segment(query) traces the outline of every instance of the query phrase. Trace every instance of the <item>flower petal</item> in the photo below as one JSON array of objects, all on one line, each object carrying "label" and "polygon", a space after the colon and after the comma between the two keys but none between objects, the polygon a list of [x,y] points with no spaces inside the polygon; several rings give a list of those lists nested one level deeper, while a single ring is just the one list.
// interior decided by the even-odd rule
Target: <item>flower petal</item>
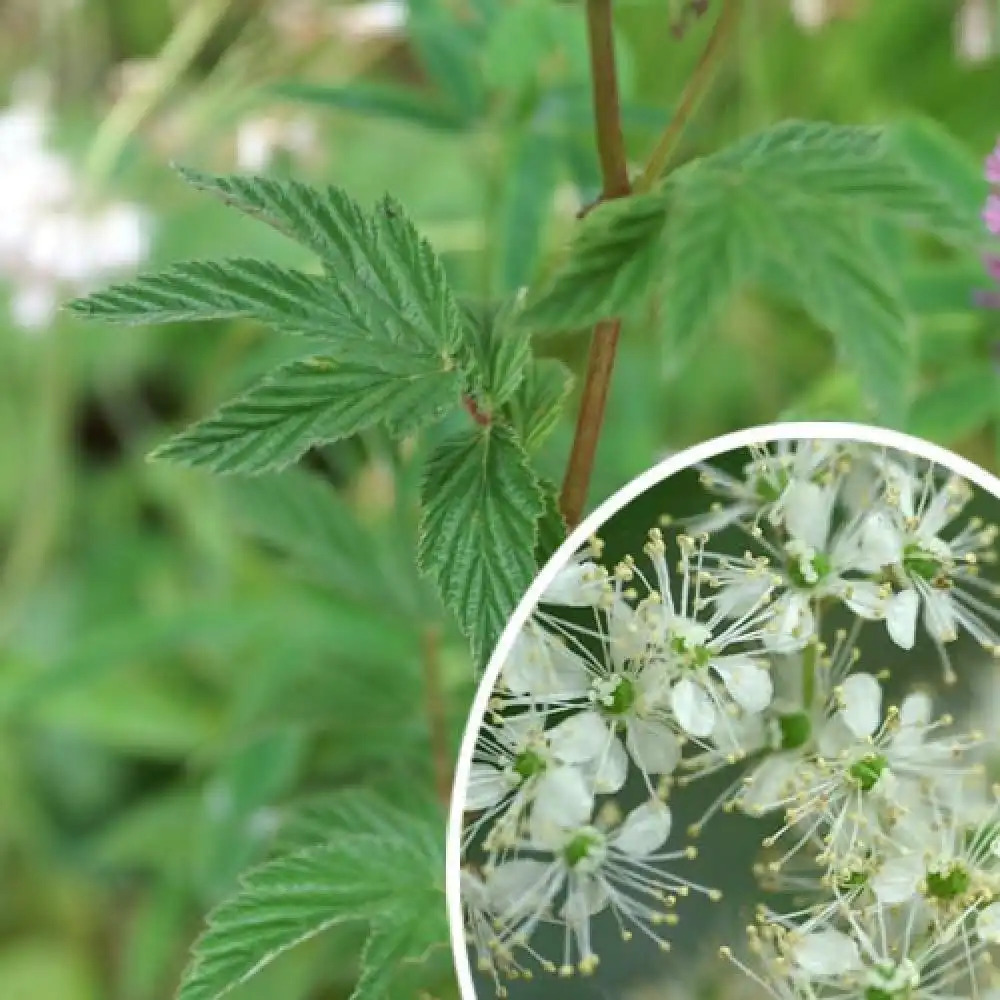
[{"label": "flower petal", "polygon": [[793,953],[796,964],[808,974],[820,977],[837,976],[862,969],[862,961],[858,947],[854,940],[844,933],[836,930],[825,930],[806,934],[795,944]]},{"label": "flower petal", "polygon": [[710,735],[715,725],[716,713],[713,703],[707,693],[695,681],[685,678],[675,684],[671,692],[671,707],[681,727],[691,735],[703,737]]},{"label": "flower petal", "polygon": [[867,620],[880,619],[885,613],[885,607],[886,603],[881,588],[872,581],[849,580],[841,582],[837,592],[844,602],[856,615]]},{"label": "flower petal", "polygon": [[720,676],[728,692],[740,707],[751,713],[759,713],[769,706],[774,692],[770,672],[749,656],[740,654],[714,658],[710,664]]},{"label": "flower petal", "polygon": [[763,635],[764,644],[770,649],[777,652],[790,652],[805,646],[813,635],[815,628],[815,619],[809,604],[808,594],[791,592],[784,595],[776,601],[771,609],[771,619]]},{"label": "flower petal", "polygon": [[912,649],[914,644],[917,615],[919,604],[919,596],[915,589],[907,588],[894,595],[886,604],[886,622],[889,635],[893,642],[901,648],[908,650]]},{"label": "flower petal", "polygon": [[791,536],[819,551],[826,549],[829,532],[835,491],[807,480],[792,480],[786,489],[782,499],[785,526]]},{"label": "flower petal", "polygon": [[927,693],[920,691],[909,694],[903,701],[900,708],[900,723],[902,727],[925,726],[930,723],[933,711],[933,701]]},{"label": "flower petal", "polygon": [[919,885],[925,874],[923,858],[918,853],[911,853],[888,859],[870,880],[870,886],[880,903],[890,905],[907,902],[917,894]]},{"label": "flower petal", "polygon": [[878,572],[886,566],[898,564],[902,562],[904,543],[903,534],[890,514],[885,511],[877,511],[865,519],[861,527],[856,568],[868,572]]},{"label": "flower petal", "polygon": [[517,694],[530,694],[535,696],[584,694],[590,686],[591,678],[582,659],[543,629],[532,623],[521,629],[502,667],[502,680],[509,690]]},{"label": "flower petal", "polygon": [[679,763],[681,755],[680,743],[675,734],[664,724],[642,719],[631,719],[628,724],[626,738],[626,745],[630,754],[638,767],[648,774],[664,775],[673,773]]},{"label": "flower petal", "polygon": [[881,718],[881,708],[882,690],[879,681],[872,675],[865,673],[855,673],[846,678],[840,688],[842,703],[839,715],[854,735],[860,739],[868,739],[878,728]]},{"label": "flower petal", "polygon": [[498,802],[511,791],[512,786],[508,777],[503,771],[489,765],[473,762],[470,769],[464,805],[464,811],[476,811],[488,808]]},{"label": "flower petal", "polygon": [[582,766],[583,774],[592,784],[596,792],[603,794],[614,793],[622,788],[628,776],[628,756],[619,738],[613,736],[608,742],[604,750],[599,756],[585,762]]},{"label": "flower petal", "polygon": [[594,792],[584,775],[575,768],[567,766],[551,768],[539,783],[531,815],[531,841],[538,846],[557,850],[562,847],[568,832],[590,821],[594,802]]},{"label": "flower petal", "polygon": [[587,761],[601,754],[611,738],[608,727],[598,712],[591,710],[584,710],[553,727],[548,733],[549,747],[554,757],[564,763],[577,764]]},{"label": "flower petal", "polygon": [[924,625],[930,635],[939,642],[949,642],[954,640],[957,634],[953,609],[951,599],[947,592],[937,590],[931,586],[922,587],[922,595],[924,599]]},{"label": "flower petal", "polygon": [[767,758],[751,772],[740,795],[740,803],[750,815],[758,815],[768,812],[786,804],[794,788],[795,779],[801,765],[801,758],[796,754],[778,754]]},{"label": "flower petal", "polygon": [[550,865],[544,861],[529,859],[516,859],[499,864],[487,874],[485,881],[487,892],[500,918],[511,919],[536,911],[544,905],[558,887],[559,883],[551,878]]},{"label": "flower petal", "polygon": [[657,800],[652,800],[635,808],[628,814],[620,827],[612,836],[611,841],[618,850],[635,857],[643,857],[653,853],[660,849],[669,837],[672,824],[671,811],[666,804]]},{"label": "flower petal", "polygon": [[589,607],[599,603],[607,591],[608,572],[592,560],[573,560],[558,572],[556,576],[539,598],[540,603],[544,603],[578,607]]}]

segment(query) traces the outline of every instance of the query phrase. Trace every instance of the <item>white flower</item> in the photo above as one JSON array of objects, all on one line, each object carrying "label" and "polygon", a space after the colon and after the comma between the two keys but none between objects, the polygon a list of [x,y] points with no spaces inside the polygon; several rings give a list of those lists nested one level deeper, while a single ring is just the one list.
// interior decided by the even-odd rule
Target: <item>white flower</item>
[{"label": "white flower", "polygon": [[83,293],[102,278],[135,270],[148,253],[149,225],[147,213],[136,205],[121,202],[85,207],[83,194],[67,161],[48,148],[49,113],[36,101],[23,101],[0,111],[0,172],[5,180],[0,191],[0,276],[12,285],[11,313],[14,321],[25,329],[39,329],[49,325],[55,317],[58,302],[68,293]]},{"label": "white flower", "polygon": [[[655,789],[652,776],[669,774],[676,768],[681,752],[674,719],[670,709],[668,677],[663,664],[645,655],[645,641],[635,613],[624,601],[615,600],[607,611],[599,613],[600,630],[596,637],[601,641],[603,656],[586,649],[584,638],[575,635],[571,626],[558,626],[554,619],[547,617],[552,626],[564,628],[567,654],[571,643],[580,650],[576,662],[582,673],[573,673],[572,684],[562,680],[562,700],[550,698],[558,707],[580,709],[560,726],[553,738],[565,760],[573,753],[581,764],[585,759],[600,792],[616,791],[624,781],[625,748],[643,776],[651,795]],[[533,693],[541,694],[541,684],[532,681]],[[515,678],[527,677],[529,672],[518,669]],[[557,683],[547,682],[547,689],[553,693]]]},{"label": "white flower", "polygon": [[581,656],[536,622],[529,621],[518,634],[502,666],[501,679],[510,692],[541,700],[579,697],[585,694],[591,684],[591,676]]},{"label": "white flower", "polygon": [[918,607],[922,605],[924,627],[941,652],[947,679],[953,679],[953,671],[941,645],[954,640],[962,628],[988,650],[997,651],[1000,639],[990,620],[996,621],[999,613],[978,595],[984,591],[992,596],[992,587],[979,580],[978,564],[991,557],[996,531],[974,520],[948,538],[943,537],[946,529],[960,513],[972,494],[966,481],[953,476],[942,486],[935,485],[932,469],[920,477],[898,475],[890,487],[885,507],[869,516],[864,528],[865,544],[877,555],[875,567],[886,573],[898,591],[894,600],[899,604],[889,622],[891,638],[904,649],[913,647]]},{"label": "white flower", "polygon": [[500,921],[516,928],[519,938],[529,939],[541,921],[553,921],[565,927],[563,971],[570,972],[575,964],[584,972],[592,971],[598,962],[591,940],[591,920],[602,911],[610,908],[622,928],[635,928],[665,948],[667,944],[659,932],[660,925],[668,922],[664,903],[670,894],[695,888],[716,895],[668,872],[664,866],[686,857],[686,852],[667,852],[663,850],[671,829],[671,812],[664,803],[654,800],[634,808],[619,826],[592,819],[582,800],[569,794],[560,809],[550,808],[542,819],[533,818],[530,839],[519,846],[524,856],[495,865],[487,874],[487,885]]},{"label": "white flower", "polygon": [[758,654],[760,631],[755,626],[755,609],[733,621],[726,621],[726,611],[716,608],[703,621],[695,617],[712,603],[700,590],[711,581],[701,566],[702,548],[686,535],[679,538],[680,561],[675,575],[670,572],[665,559],[666,548],[661,532],[654,528],[644,550],[654,567],[656,586],[638,608],[639,631],[646,636],[649,657],[663,666],[670,689],[670,706],[682,729],[693,737],[710,737],[718,724],[734,708],[757,714],[770,704],[773,691],[769,672]]},{"label": "white flower", "polygon": [[572,559],[559,571],[540,597],[539,603],[579,607],[602,607],[607,605],[610,600],[612,593],[607,571],[590,557],[588,550]]},{"label": "white flower", "polygon": [[750,528],[765,519],[774,526],[782,522],[789,493],[797,482],[817,479],[835,460],[839,451],[839,442],[803,440],[799,441],[779,441],[769,446],[752,447],[753,459],[743,468],[743,479],[738,479],[710,465],[701,466],[701,484],[710,492],[723,498],[707,515],[690,519],[689,528],[695,533],[714,533],[738,522]]},{"label": "white flower", "polygon": [[317,143],[316,123],[311,118],[303,116],[284,118],[273,115],[260,115],[246,118],[239,124],[236,135],[236,162],[240,170],[258,173],[265,171],[281,152],[298,157],[305,157],[313,152]]},{"label": "white flower", "polygon": [[[491,827],[485,845],[491,853],[501,852],[516,840],[522,821],[532,803],[541,800],[544,808],[561,801],[561,796],[572,792],[589,804],[592,786],[601,791],[615,791],[624,783],[627,769],[625,754],[619,743],[597,720],[579,714],[546,731],[544,714],[529,710],[515,715],[497,716],[481,728],[466,790],[464,810],[482,814],[466,827],[465,840],[470,841],[486,826]],[[560,773],[568,767],[580,767],[568,775]]]},{"label": "white flower", "polygon": [[793,944],[792,953],[796,965],[809,976],[817,978],[843,975],[861,969],[863,965],[858,947],[855,941],[845,933],[835,930],[824,930],[808,934]]}]

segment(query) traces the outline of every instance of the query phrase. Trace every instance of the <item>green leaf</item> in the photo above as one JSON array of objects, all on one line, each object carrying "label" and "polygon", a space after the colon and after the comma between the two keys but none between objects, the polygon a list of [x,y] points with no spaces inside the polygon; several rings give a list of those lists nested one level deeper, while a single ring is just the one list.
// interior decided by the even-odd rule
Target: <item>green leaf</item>
[{"label": "green leaf", "polygon": [[568,535],[568,529],[559,507],[559,498],[557,486],[542,479],[541,484],[544,500],[544,509],[538,523],[538,537],[535,553],[535,559],[539,570],[545,565]]},{"label": "green leaf", "polygon": [[359,113],[367,117],[380,117],[450,132],[462,131],[466,125],[465,117],[432,97],[409,88],[398,87],[388,84],[359,81],[340,86],[336,86],[288,80],[270,89],[277,97],[314,105]]},{"label": "green leaf", "polygon": [[525,369],[531,359],[530,337],[527,329],[512,322],[517,306],[510,302],[501,304],[468,304],[465,309],[466,349],[468,356],[466,361],[481,409],[491,412],[513,394],[523,378]]},{"label": "green leaf", "polygon": [[668,369],[675,370],[690,354],[699,334],[717,318],[733,294],[748,277],[760,251],[754,240],[763,240],[769,225],[767,214],[759,211],[760,206],[745,198],[719,196],[716,191],[680,188],[675,213],[670,224],[665,265],[665,280],[659,291],[658,324],[662,339],[662,350]]},{"label": "green leaf", "polygon": [[555,427],[562,412],[573,384],[573,375],[563,363],[555,359],[537,359],[532,361],[509,404],[510,417],[521,441],[529,451],[535,450]]},{"label": "green leaf", "polygon": [[544,329],[566,329],[582,327],[627,310],[644,294],[662,271],[663,259],[662,239],[667,215],[667,200],[663,192],[629,197],[600,205],[584,218],[570,247],[567,261],[540,293],[530,300],[521,317],[527,325]]},{"label": "green leaf", "polygon": [[225,495],[242,529],[285,555],[311,577],[348,600],[394,616],[400,624],[421,618],[420,581],[412,564],[412,554],[401,552],[397,539],[384,536],[358,516],[341,491],[317,475],[293,468],[274,476],[231,480]]},{"label": "green leaf", "polygon": [[955,441],[978,430],[1000,415],[1000,378],[988,362],[984,361],[951,374],[940,383],[924,391],[918,398],[909,422],[908,430],[917,435],[946,443]]},{"label": "green leaf", "polygon": [[901,133],[877,126],[843,126],[829,123],[791,120],[782,122],[701,161],[701,167],[727,174],[741,184],[748,178],[762,190],[770,190],[780,203],[789,196],[840,202],[853,213],[861,210],[886,216],[902,224],[925,228],[944,238],[967,243],[978,238],[976,217],[915,166],[912,153],[900,139]]},{"label": "green leaf", "polygon": [[537,265],[545,225],[549,218],[558,180],[559,142],[552,136],[528,130],[515,141],[506,173],[501,208],[502,248],[498,259],[500,288],[505,292],[512,292],[524,286],[533,276]]},{"label": "green leaf", "polygon": [[302,183],[254,176],[216,176],[182,168],[180,173],[189,183],[290,236],[317,254],[335,281],[345,311],[353,316],[357,325],[384,339],[421,344],[448,352],[456,347],[462,337],[461,316],[440,260],[407,218],[401,206],[387,197],[369,214],[341,190],[333,187],[318,190]]},{"label": "green leaf", "polygon": [[79,315],[121,324],[149,324],[243,318],[259,320],[285,332],[328,336],[333,328],[345,318],[335,291],[328,279],[285,268],[260,260],[238,258],[218,261],[192,261],[175,264],[160,272],[142,276],[70,302],[68,308]]},{"label": "green leaf", "polygon": [[969,315],[975,289],[984,286],[984,270],[979,262],[972,263],[964,261],[948,262],[939,261],[932,264],[916,264],[905,269],[902,276],[907,301],[914,313],[928,317]]},{"label": "green leaf", "polygon": [[[971,245],[981,241],[981,227],[965,206],[909,162],[902,147],[882,128],[787,121],[744,139],[716,154],[691,162],[672,174],[658,191],[602,205],[585,219],[563,265],[541,292],[530,299],[524,321],[542,329],[579,328],[638,307],[661,277],[667,284],[663,298],[664,334],[680,350],[715,318],[731,293],[772,253],[774,239],[783,242],[781,229],[802,214],[869,225],[873,215],[896,227],[919,227],[955,244]],[[810,254],[809,268],[814,267],[816,254]]]},{"label": "green leaf", "polygon": [[164,444],[154,452],[152,458],[190,466],[201,466],[220,473],[257,473],[282,469],[300,457],[310,447],[345,437],[377,423],[385,423],[397,435],[407,434],[440,417],[448,408],[456,404],[462,383],[458,373],[435,356],[402,356],[386,351],[379,360],[336,362],[328,358],[316,357],[287,364],[215,413]]},{"label": "green leaf", "polygon": [[869,405],[889,424],[900,427],[904,419],[913,379],[914,360],[913,325],[892,269],[887,266],[867,231],[852,219],[804,213],[784,220],[781,245],[771,245],[775,253],[768,262],[773,269],[767,277],[776,293],[798,302],[818,324],[830,330],[846,364],[856,373]]},{"label": "green leaf", "polygon": [[495,423],[489,426],[473,428],[440,444],[429,458],[422,486],[423,515],[417,556],[421,568],[435,581],[447,607],[455,613],[479,663],[489,654],[504,625],[535,574],[534,552],[537,522],[545,503],[526,454],[511,430]]},{"label": "green leaf", "polygon": [[377,835],[382,831],[404,825],[411,817],[409,813],[367,788],[346,788],[316,796],[294,808],[282,825],[279,835],[279,845],[285,853],[322,844],[344,834],[363,835]]},{"label": "green leaf", "polygon": [[931,187],[963,218],[981,232],[980,213],[988,192],[981,160],[938,123],[931,119],[922,117],[909,117],[888,126],[887,140],[890,145],[907,164],[914,174]]},{"label": "green leaf", "polygon": [[481,33],[473,18],[461,19],[443,0],[420,0],[409,5],[408,33],[424,68],[443,96],[470,122],[480,117],[486,109],[486,94],[479,63]]},{"label": "green leaf", "polygon": [[432,949],[446,946],[447,934],[442,876],[444,865],[440,824],[408,816],[393,824],[351,833],[337,833],[325,844],[305,848],[265,864],[244,876],[240,890],[209,915],[208,927],[194,947],[194,959],[185,973],[177,1000],[216,1000],[252,977],[281,954],[337,925],[365,922],[371,929],[355,997],[371,1000],[384,996],[399,974],[424,961]]}]

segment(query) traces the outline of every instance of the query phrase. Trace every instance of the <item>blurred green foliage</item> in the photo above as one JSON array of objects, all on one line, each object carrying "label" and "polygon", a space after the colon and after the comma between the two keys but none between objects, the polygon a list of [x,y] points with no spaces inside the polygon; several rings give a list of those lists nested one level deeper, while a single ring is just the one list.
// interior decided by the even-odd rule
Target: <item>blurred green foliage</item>
[{"label": "blurred green foliage", "polygon": [[[434,774],[424,685],[429,635],[442,678],[449,744],[454,750],[473,688],[466,647],[413,568],[417,490],[416,457],[375,432],[310,455],[311,483],[297,490],[289,477],[225,482],[143,460],[152,447],[281,359],[288,346],[243,323],[125,331],[62,319],[34,335],[0,324],[0,998],[43,1000],[157,1000],[171,996],[206,909],[232,890],[239,871],[266,856],[284,817],[309,798],[340,788],[378,789],[399,802],[431,796]],[[0,6],[0,73],[8,85],[24,70],[42,68],[54,82],[57,141],[99,193],[135,199],[156,213],[154,263],[239,252],[299,264],[288,241],[186,190],[167,167],[170,160],[208,169],[231,169],[238,124],[253,116],[311,116],[319,139],[306,155],[276,158],[271,170],[339,184],[365,204],[391,190],[443,255],[457,287],[477,296],[509,291],[548,271],[597,188],[581,10],[546,0],[412,0],[407,29],[363,41],[344,34],[344,4],[262,0],[226,4],[203,38],[158,76],[154,59],[206,4],[121,0],[13,2]],[[953,52],[951,3],[878,0],[806,37],[778,0],[751,1],[737,48],[687,135],[681,154],[695,156],[783,116],[863,123],[910,120],[925,163],[972,205],[981,197],[980,162],[1000,132],[1000,60],[967,66]],[[743,295],[689,358],[663,358],[654,319],[626,327],[591,495],[595,503],[664,454],[720,432],[785,417],[868,419],[856,382],[836,364],[828,341],[794,308]],[[918,326],[919,384],[908,427],[996,468],[1000,398],[993,354],[1000,318],[971,309],[972,292],[986,283],[975,256],[892,246]],[[700,49],[706,24],[674,41],[661,2],[624,0],[619,7],[627,141],[636,164],[647,153]],[[233,997],[314,1000],[347,996],[356,978],[359,934],[349,928],[282,958]],[[543,466],[558,482],[573,426],[567,419],[545,447]],[[581,370],[585,339],[553,337],[541,349]],[[427,988],[451,992],[446,956]]]}]

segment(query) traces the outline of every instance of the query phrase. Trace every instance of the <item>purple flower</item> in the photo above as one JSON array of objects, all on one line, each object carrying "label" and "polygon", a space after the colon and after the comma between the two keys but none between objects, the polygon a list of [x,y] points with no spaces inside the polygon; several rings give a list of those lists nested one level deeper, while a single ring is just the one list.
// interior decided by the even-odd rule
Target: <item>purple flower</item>
[{"label": "purple flower", "polygon": [[[974,301],[979,307],[1000,310],[1000,253],[990,252],[983,257],[985,270],[997,287],[990,290],[977,290],[974,294]],[[983,221],[990,233],[1000,236],[1000,192],[995,190],[988,195],[982,214]],[[985,161],[985,177],[992,186],[1000,187],[1000,139],[997,144]]]},{"label": "purple flower", "polygon": [[988,230],[995,235],[1000,235],[1000,194],[995,193],[991,193],[988,197],[982,216],[984,222]]},{"label": "purple flower", "polygon": [[992,153],[988,156],[985,166],[985,178],[992,184],[1000,185],[1000,139],[997,144]]}]

